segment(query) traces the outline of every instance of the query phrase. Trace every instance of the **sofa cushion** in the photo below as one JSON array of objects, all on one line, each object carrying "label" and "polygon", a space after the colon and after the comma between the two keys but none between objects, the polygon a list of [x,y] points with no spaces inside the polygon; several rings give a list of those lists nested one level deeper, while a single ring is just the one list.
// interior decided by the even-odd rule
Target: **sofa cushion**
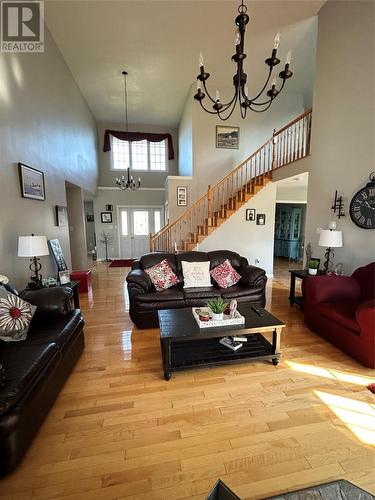
[{"label": "sofa cushion", "polygon": [[231,265],[237,270],[238,270],[241,264],[241,256],[234,252],[226,250],[220,250],[208,252],[209,259],[211,263],[211,269],[212,269],[218,266],[228,259]]},{"label": "sofa cushion", "polygon": [[177,276],[173,271],[166,258],[160,262],[149,268],[145,269],[145,271],[149,276],[151,280],[157,291],[165,290],[178,284],[179,280]]},{"label": "sofa cushion", "polygon": [[172,287],[162,291],[158,291],[150,293],[140,294],[135,296],[135,302],[138,303],[163,302],[177,300],[175,301],[184,300],[184,296],[182,291],[176,287]]},{"label": "sofa cushion", "polygon": [[227,258],[222,264],[211,270],[211,275],[219,286],[220,288],[225,289],[234,285],[240,281],[241,277],[231,265]]},{"label": "sofa cushion", "polygon": [[233,299],[243,297],[252,297],[258,295],[263,295],[264,286],[253,287],[245,286],[239,283],[233,286],[220,290],[221,296],[225,299]]},{"label": "sofa cushion", "polygon": [[189,288],[183,289],[183,294],[185,298],[190,300],[193,299],[207,299],[207,301],[212,298],[221,296],[220,291],[212,286],[208,287],[203,287]]},{"label": "sofa cushion", "polygon": [[36,307],[14,294],[9,292],[0,285],[0,339],[7,342],[11,342],[24,340],[27,335],[31,321],[35,312]]},{"label": "sofa cushion", "polygon": [[0,415],[4,414],[16,405],[20,399],[24,396],[44,370],[50,363],[57,363],[61,356],[55,343],[32,345],[22,342],[15,344],[8,344],[0,346],[0,362],[4,368],[6,376],[6,385],[0,392]]},{"label": "sofa cushion", "polygon": [[211,286],[210,269],[210,261],[208,261],[196,262],[181,261],[182,268],[184,288],[194,288],[209,287]]},{"label": "sofa cushion", "polygon": [[175,274],[177,271],[175,255],[173,253],[159,252],[152,252],[145,255],[141,257],[139,261],[141,269],[145,270],[159,263],[163,260],[167,260],[170,266]]},{"label": "sofa cushion", "polygon": [[355,300],[342,300],[344,301],[326,302],[319,304],[318,309],[316,313],[321,315],[339,324],[348,329],[358,333],[360,332],[360,327],[356,320],[356,311],[359,305],[359,302]]}]

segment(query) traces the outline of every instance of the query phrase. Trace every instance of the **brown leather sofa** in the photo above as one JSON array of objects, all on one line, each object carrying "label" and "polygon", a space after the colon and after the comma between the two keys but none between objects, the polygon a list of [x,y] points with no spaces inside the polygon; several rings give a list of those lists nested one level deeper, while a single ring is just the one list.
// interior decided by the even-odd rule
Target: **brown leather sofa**
[{"label": "brown leather sofa", "polygon": [[[130,316],[134,324],[141,329],[158,327],[157,311],[161,309],[171,309],[187,307],[196,307],[205,305],[210,299],[220,296],[229,301],[234,298],[239,302],[248,302],[265,307],[265,291],[267,279],[264,269],[247,264],[247,259],[234,252],[225,250],[219,250],[206,253],[195,251],[178,254],[158,252],[150,253],[133,262],[132,269],[127,277],[130,306]],[[183,288],[182,261],[197,262],[210,261],[210,270],[221,264],[227,259],[241,276],[241,280],[234,286],[224,289],[219,288],[211,278],[212,286],[205,288]],[[158,263],[164,259],[167,260],[173,270],[180,280],[178,286],[157,292],[148,275],[144,270]]]},{"label": "brown leather sofa", "polygon": [[20,293],[20,297],[37,306],[26,340],[16,342],[8,342],[0,341],[0,364],[4,367],[5,385],[0,390],[0,477],[4,476],[16,467],[22,458],[73,368],[84,348],[83,319],[79,309],[72,309],[72,290],[66,286],[33,291],[29,290]]}]

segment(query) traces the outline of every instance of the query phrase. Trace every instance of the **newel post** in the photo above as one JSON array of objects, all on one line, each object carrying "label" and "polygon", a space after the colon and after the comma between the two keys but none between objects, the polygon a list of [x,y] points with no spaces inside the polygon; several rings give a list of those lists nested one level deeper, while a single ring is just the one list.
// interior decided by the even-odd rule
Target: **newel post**
[{"label": "newel post", "polygon": [[212,194],[211,185],[208,185],[207,194],[207,223],[209,226],[212,225]]},{"label": "newel post", "polygon": [[310,113],[308,116],[308,127],[307,140],[306,151],[306,155],[309,155],[311,150],[311,137],[312,119],[312,114],[310,111]]},{"label": "newel post", "polygon": [[150,231],[149,236],[149,246],[150,252],[153,252],[154,250],[154,245],[152,233]]},{"label": "newel post", "polygon": [[277,142],[276,129],[273,130],[272,141],[272,170],[276,169],[277,167]]}]

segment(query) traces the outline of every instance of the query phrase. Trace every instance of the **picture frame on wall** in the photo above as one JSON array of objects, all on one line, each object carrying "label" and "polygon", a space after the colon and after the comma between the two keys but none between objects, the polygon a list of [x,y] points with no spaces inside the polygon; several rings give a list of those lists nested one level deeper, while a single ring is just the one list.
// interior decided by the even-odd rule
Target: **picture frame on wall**
[{"label": "picture frame on wall", "polygon": [[231,126],[225,126],[218,125],[216,128],[216,148],[231,149],[239,149],[239,142],[240,128]]},{"label": "picture frame on wall", "polygon": [[112,212],[101,212],[101,222],[104,223],[112,223]]},{"label": "picture frame on wall", "polygon": [[254,209],[246,209],[246,221],[255,221],[256,219],[256,210]]},{"label": "picture frame on wall", "polygon": [[61,285],[62,285],[70,283],[70,274],[68,270],[62,270],[64,271],[59,271],[59,280]]},{"label": "picture frame on wall", "polygon": [[19,175],[21,194],[22,197],[36,200],[45,201],[46,197],[45,192],[45,186],[44,173],[36,169],[26,165],[22,163],[18,163]]},{"label": "picture frame on wall", "polygon": [[177,206],[187,206],[187,187],[185,186],[178,186],[177,189]]},{"label": "picture frame on wall", "polygon": [[67,218],[67,207],[63,206],[56,205],[55,207],[56,225],[56,226],[61,227],[66,227],[68,219]]},{"label": "picture frame on wall", "polygon": [[256,224],[259,225],[265,225],[266,215],[267,214],[257,214],[256,219]]}]

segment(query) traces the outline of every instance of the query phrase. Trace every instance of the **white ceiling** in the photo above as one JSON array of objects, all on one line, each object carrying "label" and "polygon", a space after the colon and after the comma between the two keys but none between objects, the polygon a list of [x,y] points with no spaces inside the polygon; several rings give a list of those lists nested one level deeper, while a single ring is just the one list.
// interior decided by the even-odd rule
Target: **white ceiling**
[{"label": "white ceiling", "polygon": [[[46,22],[70,69],[97,121],[102,122],[123,122],[123,82],[121,72],[124,68],[128,71],[129,119],[131,124],[154,124],[174,127],[178,125],[186,98],[198,71],[198,54],[203,51],[207,69],[212,75],[209,81],[211,90],[231,85],[234,63],[230,61],[234,48],[234,20],[239,2],[230,0],[172,0],[168,1],[148,0],[46,0],[45,7]],[[316,33],[316,15],[324,0],[309,0],[289,1],[247,1],[248,11],[251,19],[247,31],[247,58],[245,62],[250,93],[255,94],[262,84],[266,71],[264,60],[272,51],[274,34],[281,30],[280,56],[285,57],[288,49],[292,50],[292,68],[295,75],[289,82],[287,91],[301,93],[308,99],[312,92],[313,82]]]}]

